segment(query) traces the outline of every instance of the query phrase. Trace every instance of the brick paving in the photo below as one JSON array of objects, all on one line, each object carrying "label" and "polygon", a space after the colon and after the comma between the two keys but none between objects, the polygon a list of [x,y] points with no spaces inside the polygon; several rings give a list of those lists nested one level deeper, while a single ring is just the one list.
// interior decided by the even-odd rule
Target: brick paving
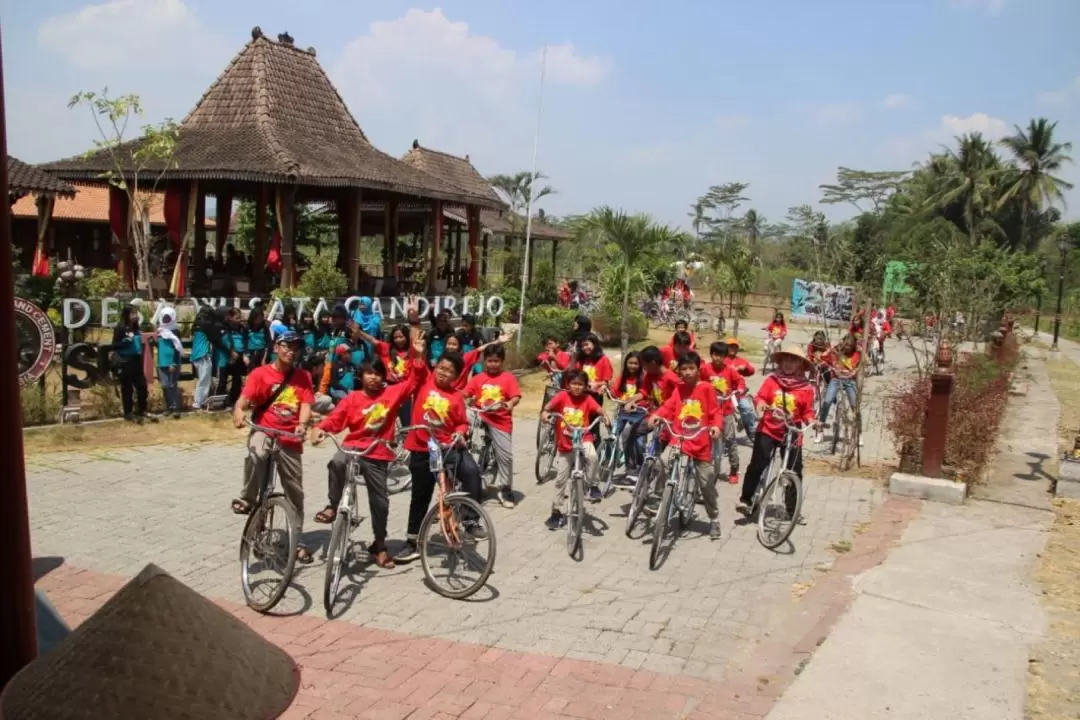
[{"label": "brick paving", "polygon": [[[543,528],[554,489],[533,480],[533,422],[521,419],[515,451],[518,508],[510,510],[489,502],[500,553],[488,588],[467,602],[447,601],[425,588],[419,564],[383,571],[360,563],[343,582],[344,612],[328,624],[321,605],[323,561],[303,568],[271,618],[243,610],[236,553],[242,521],[226,508],[237,491],[243,447],[208,444],[186,447],[153,447],[94,454],[51,455],[28,466],[34,555],[63,557],[66,564],[40,581],[64,616],[79,622],[148,562],[154,562],[197,591],[225,605],[294,655],[304,668],[304,693],[289,717],[350,717],[481,717],[761,717],[845,606],[852,563],[873,560],[889,546],[914,508],[889,499],[867,479],[809,476],[804,511],[808,524],[795,530],[793,545],[775,554],[759,546],[752,526],[735,525],[736,487],[720,483],[723,539],[710,542],[703,522],[678,541],[667,563],[655,572],[648,569],[648,545],[623,536],[625,491],[589,508],[582,562],[567,557],[563,535]],[[306,505],[305,540],[316,549],[328,540],[328,529],[309,520],[324,503],[326,448],[305,451]],[[403,538],[408,492],[391,497],[390,537]],[[366,522],[353,534],[356,541],[370,538]]]}]

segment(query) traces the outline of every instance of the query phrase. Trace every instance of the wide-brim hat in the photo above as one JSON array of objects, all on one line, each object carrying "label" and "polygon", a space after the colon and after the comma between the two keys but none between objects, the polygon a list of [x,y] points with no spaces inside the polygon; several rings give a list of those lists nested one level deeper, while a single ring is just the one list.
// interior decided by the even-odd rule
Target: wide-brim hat
[{"label": "wide-brim hat", "polygon": [[775,352],[771,355],[771,359],[775,366],[784,356],[795,357],[803,362],[807,367],[811,367],[813,364],[806,355],[800,346],[794,346],[789,349],[782,349]]},{"label": "wide-brim hat", "polygon": [[279,717],[291,704],[299,688],[299,669],[289,655],[265,639],[234,616],[151,564],[54,648],[17,672],[0,695],[0,720],[46,719],[111,720],[118,718],[260,720]]}]

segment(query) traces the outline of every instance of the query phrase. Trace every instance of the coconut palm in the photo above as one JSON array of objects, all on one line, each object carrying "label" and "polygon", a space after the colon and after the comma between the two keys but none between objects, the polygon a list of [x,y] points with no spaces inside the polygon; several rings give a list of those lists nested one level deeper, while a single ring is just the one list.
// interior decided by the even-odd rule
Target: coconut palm
[{"label": "coconut palm", "polygon": [[1001,140],[1000,144],[1009,150],[1017,167],[998,201],[999,208],[1015,198],[1019,198],[1021,205],[1021,247],[1029,248],[1027,235],[1030,210],[1038,210],[1058,203],[1065,206],[1064,191],[1072,189],[1074,185],[1056,175],[1066,163],[1071,163],[1071,143],[1056,143],[1053,136],[1058,123],[1043,118],[1030,120],[1026,130],[1014,125],[1015,134]]},{"label": "coconut palm", "polygon": [[960,205],[964,225],[973,248],[977,245],[976,233],[979,225],[986,219],[993,204],[994,181],[1001,170],[1000,162],[991,145],[978,131],[956,138],[959,147],[955,150],[947,148],[945,152],[947,160],[945,167],[945,190],[932,200],[940,209],[955,204]]}]

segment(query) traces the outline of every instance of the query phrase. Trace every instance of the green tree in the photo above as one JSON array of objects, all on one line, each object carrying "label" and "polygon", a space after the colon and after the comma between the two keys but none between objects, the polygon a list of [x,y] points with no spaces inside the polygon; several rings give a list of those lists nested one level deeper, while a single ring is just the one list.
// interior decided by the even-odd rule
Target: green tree
[{"label": "green tree", "polygon": [[1072,189],[1073,185],[1058,176],[1064,165],[1071,162],[1071,142],[1057,143],[1053,136],[1058,123],[1042,118],[1030,120],[1026,130],[1016,125],[1014,134],[1001,140],[1001,144],[1011,152],[1017,169],[1013,174],[998,201],[999,208],[1015,198],[1019,198],[1021,223],[1020,246],[1030,251],[1033,246],[1028,236],[1030,210],[1065,203],[1064,191]]},{"label": "green tree", "polygon": [[994,192],[995,182],[1001,171],[1001,163],[989,142],[978,131],[957,138],[958,146],[956,150],[946,148],[945,189],[934,201],[941,206],[957,203],[961,209],[963,224],[972,247],[976,247],[979,228],[989,219],[989,212],[996,205]]}]

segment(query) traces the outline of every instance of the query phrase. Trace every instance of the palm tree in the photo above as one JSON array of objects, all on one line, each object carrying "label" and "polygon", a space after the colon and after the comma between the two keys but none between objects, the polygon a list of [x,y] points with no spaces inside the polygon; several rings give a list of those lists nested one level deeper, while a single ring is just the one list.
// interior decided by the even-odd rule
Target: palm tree
[{"label": "palm tree", "polygon": [[700,198],[691,206],[692,210],[689,215],[696,239],[700,242],[701,236],[701,229],[706,219],[706,204],[704,198]]},{"label": "palm tree", "polygon": [[[548,178],[540,171],[533,175],[527,170],[510,175],[495,175],[488,178],[488,182],[504,196],[510,206],[509,222],[511,230],[504,240],[507,260],[503,264],[504,280],[511,255],[513,237],[517,236],[522,237],[521,245],[524,246],[523,234],[525,229],[522,216],[529,211],[530,198],[533,182]],[[546,185],[536,190],[531,200],[534,204],[540,199],[556,192],[550,185]],[[520,258],[516,267],[520,269]]]},{"label": "palm tree", "polygon": [[1030,120],[1026,131],[1016,124],[1014,135],[1005,138],[999,142],[1012,153],[1017,170],[998,201],[999,208],[1018,196],[1021,203],[1021,247],[1028,248],[1027,230],[1030,209],[1040,210],[1044,205],[1065,204],[1064,191],[1072,189],[1074,185],[1055,175],[1071,160],[1071,143],[1056,143],[1053,137],[1057,124],[1044,118]]},{"label": "palm tree", "polygon": [[760,215],[755,209],[749,209],[740,222],[741,228],[746,234],[751,254],[756,261],[760,256],[760,237],[763,235],[765,226],[765,218]]},{"label": "palm tree", "polygon": [[947,164],[946,189],[932,201],[940,208],[956,203],[960,205],[964,223],[972,248],[977,244],[976,235],[977,228],[993,204],[991,196],[996,175],[1000,173],[1000,161],[993,151],[992,145],[984,139],[981,133],[975,132],[957,138],[958,150],[946,149]]}]

